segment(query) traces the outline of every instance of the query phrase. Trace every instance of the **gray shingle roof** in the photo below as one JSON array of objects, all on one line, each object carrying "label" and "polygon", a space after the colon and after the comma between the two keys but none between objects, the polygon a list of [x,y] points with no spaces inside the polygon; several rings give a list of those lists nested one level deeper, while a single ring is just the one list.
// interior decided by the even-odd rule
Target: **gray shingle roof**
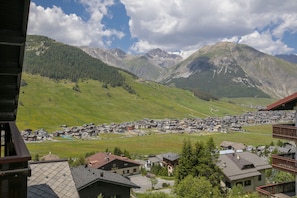
[{"label": "gray shingle roof", "polygon": [[[243,152],[241,153],[237,153],[233,155],[233,154],[224,154],[219,156],[219,160],[218,165],[222,169],[225,176],[231,181],[237,180],[240,179],[247,178],[259,175],[261,175],[260,170],[272,168],[271,167],[266,161],[255,154],[248,152]],[[248,165],[253,164],[253,167]],[[249,168],[244,168],[244,167],[248,167]],[[236,157],[239,156],[239,158]]]},{"label": "gray shingle roof", "polygon": [[84,166],[79,166],[71,169],[72,174],[77,188],[79,190],[84,188],[91,184],[96,183],[94,182],[100,181],[117,185],[124,186],[131,188],[140,188],[140,187],[132,182],[128,179],[118,174],[114,173],[113,173],[99,169],[92,168]]},{"label": "gray shingle roof", "polygon": [[237,155],[233,154],[235,155],[231,154],[226,155],[231,159],[229,160],[232,160],[234,164],[236,164],[239,169],[241,170],[249,168],[255,168],[254,164],[247,160],[240,157],[240,155],[236,154]]},{"label": "gray shingle roof", "polygon": [[162,154],[157,156],[157,157],[161,156],[162,161],[164,158],[171,161],[174,161],[180,158],[180,156],[179,155],[175,153],[170,152],[168,153]]},{"label": "gray shingle roof", "polygon": [[67,160],[60,160],[58,161],[44,161],[36,163],[32,163],[30,164],[32,175],[28,179],[28,189],[27,194],[28,198],[59,197],[67,198],[68,197],[74,198],[79,197],[69,166]]},{"label": "gray shingle roof", "polygon": [[246,146],[242,143],[232,142],[228,141],[224,141],[219,145],[222,147],[226,148],[231,147],[235,150],[245,150],[246,148]]}]

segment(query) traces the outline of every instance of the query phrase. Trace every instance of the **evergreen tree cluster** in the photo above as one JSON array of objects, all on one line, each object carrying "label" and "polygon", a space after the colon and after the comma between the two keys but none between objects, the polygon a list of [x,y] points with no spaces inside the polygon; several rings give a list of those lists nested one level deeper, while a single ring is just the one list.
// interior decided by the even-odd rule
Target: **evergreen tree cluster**
[{"label": "evergreen tree cluster", "polygon": [[120,156],[124,156],[128,158],[131,158],[130,153],[125,149],[123,152],[119,147],[115,147],[113,153],[115,155]]},{"label": "evergreen tree cluster", "polygon": [[222,178],[222,172],[220,168],[216,164],[218,159],[218,155],[215,151],[215,146],[214,142],[211,137],[206,144],[201,141],[196,142],[193,148],[191,141],[185,141],[183,146],[182,153],[179,160],[179,164],[177,169],[177,173],[176,178],[178,184],[189,175],[191,175],[194,177],[203,177],[208,178],[213,187],[217,187],[220,186],[220,181]]},{"label": "evergreen tree cluster", "polygon": [[203,100],[208,101],[214,100],[218,100],[219,99],[215,97],[208,93],[200,91],[201,90],[196,89],[194,90],[193,91],[194,96]]},{"label": "evergreen tree cluster", "polygon": [[121,86],[130,93],[134,93],[132,88],[126,84],[125,79],[120,73],[118,69],[105,64],[101,61],[88,55],[78,48],[62,44],[45,37],[35,36],[28,36],[26,46],[23,71],[33,74],[38,74],[44,77],[48,77],[57,80],[68,79],[76,83],[80,79],[90,79],[97,80],[101,82],[107,86],[108,84],[112,87]]}]

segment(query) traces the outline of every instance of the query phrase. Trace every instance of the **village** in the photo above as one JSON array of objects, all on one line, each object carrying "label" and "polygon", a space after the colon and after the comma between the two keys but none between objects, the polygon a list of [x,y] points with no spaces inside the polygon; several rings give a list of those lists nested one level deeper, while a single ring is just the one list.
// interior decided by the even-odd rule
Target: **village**
[{"label": "village", "polygon": [[293,123],[295,118],[294,111],[257,111],[255,112],[249,112],[236,116],[213,117],[201,118],[186,118],[181,120],[175,119],[145,119],[137,121],[118,124],[113,123],[107,124],[96,125],[93,123],[85,124],[82,126],[74,126],[70,127],[66,125],[62,125],[61,130],[50,133],[42,129],[35,130],[27,129],[21,132],[22,137],[26,142],[39,141],[52,141],[57,137],[61,137],[67,139],[90,139],[99,138],[99,134],[114,133],[118,133],[123,134],[128,133],[141,136],[142,135],[147,135],[153,131],[161,133],[188,133],[211,132],[219,132],[226,133],[233,131],[244,132],[243,126],[285,123]]},{"label": "village", "polygon": [[[41,161],[30,161],[31,170],[36,173],[30,177],[28,184],[28,195],[32,196],[42,192],[35,191],[35,185],[41,182],[45,182],[53,188],[56,194],[69,197],[87,197],[91,196],[95,197],[99,194],[106,196],[118,194],[123,197],[137,197],[137,194],[145,194],[151,192],[161,192],[168,195],[172,194],[172,189],[175,184],[175,180],[168,180],[152,173],[152,167],[162,167],[165,171],[166,175],[173,177],[174,171],[178,165],[180,160],[181,154],[170,152],[148,156],[144,159],[131,159],[123,155],[119,155],[109,152],[98,152],[89,156],[84,159],[85,164],[72,167],[69,166],[68,161],[50,153],[39,160]],[[62,130],[49,133],[43,129],[35,130],[28,129],[21,132],[24,142],[34,142],[53,141],[81,139],[100,139],[100,135],[112,133],[117,134],[123,134],[127,137],[148,135],[152,133],[178,133],[182,134],[197,133],[202,135],[205,133],[223,133],[236,132],[241,133],[245,132],[244,126],[261,125],[269,125],[294,123],[295,119],[295,110],[289,111],[276,110],[272,111],[261,111],[249,112],[236,116],[211,117],[203,118],[167,119],[146,119],[118,124],[113,123],[97,125],[93,123],[70,127],[66,125],[61,126]],[[222,172],[221,189],[227,193],[235,186],[242,185],[242,193],[253,193],[256,191],[263,195],[267,195],[267,189],[271,186],[265,184],[271,177],[265,173],[273,168],[269,161],[273,153],[278,153],[282,156],[293,158],[296,152],[296,144],[292,141],[281,143],[283,145],[246,145],[240,142],[223,141],[217,146],[218,158],[216,164]],[[57,178],[48,176],[49,175],[60,175],[58,180],[62,182],[61,185],[65,185],[65,180],[67,180],[67,188],[54,188]],[[293,191],[293,182],[282,184],[290,186],[289,191]]]}]

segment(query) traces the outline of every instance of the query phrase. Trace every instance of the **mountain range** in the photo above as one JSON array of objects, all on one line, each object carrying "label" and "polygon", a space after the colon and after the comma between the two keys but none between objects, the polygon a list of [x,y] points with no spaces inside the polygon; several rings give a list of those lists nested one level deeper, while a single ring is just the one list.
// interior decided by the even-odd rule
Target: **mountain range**
[{"label": "mountain range", "polygon": [[297,65],[264,53],[260,52],[249,46],[245,45],[226,42],[223,42],[212,45],[203,47],[186,59],[174,67],[170,76],[166,81],[167,84],[172,84],[177,87],[191,89],[198,89],[218,97],[263,97],[268,96],[276,98],[281,98],[291,94],[297,91]]},{"label": "mountain range", "polygon": [[[27,40],[26,56],[33,57],[33,63],[27,60],[24,69],[27,70],[37,71],[37,65],[49,64],[47,72],[57,76],[59,72],[52,68],[58,68],[59,71],[66,70],[65,74],[75,68],[79,68],[81,74],[85,75],[80,77],[85,79],[86,75],[82,66],[87,63],[81,60],[86,58],[85,53],[98,60],[102,66],[91,66],[92,69],[84,68],[91,74],[96,77],[110,65],[113,78],[109,79],[105,79],[108,74],[102,74],[100,79],[103,79],[110,84],[119,85],[128,88],[123,80],[116,83],[111,83],[119,76],[115,69],[116,68],[127,71],[142,79],[193,91],[195,93],[200,92],[208,94],[217,98],[228,97],[264,97],[281,98],[291,94],[297,91],[297,64],[286,61],[284,57],[275,57],[261,52],[251,47],[246,45],[227,42],[222,42],[202,47],[190,56],[185,59],[178,55],[169,53],[160,49],[155,49],[143,54],[129,54],[119,49],[106,49],[86,47],[71,47],[71,51],[75,51],[75,58],[71,55],[64,56],[65,52],[59,50],[65,45],[48,38],[37,36],[30,36]],[[67,67],[55,64],[54,52],[63,62]],[[50,52],[52,48],[51,55],[44,56],[44,51]],[[78,73],[74,71],[70,72],[75,74],[75,79],[79,78]],[[101,72],[98,73],[94,72],[96,68],[101,68]],[[42,38],[47,41],[42,44],[41,39]],[[45,70],[43,66],[42,69],[41,73]],[[35,65],[33,70],[31,64]],[[43,57],[43,61],[38,60]]]},{"label": "mountain range", "polygon": [[170,54],[165,51],[160,49],[156,49],[152,50],[147,53],[139,55],[130,55],[120,49],[107,49],[84,47],[79,47],[84,51],[93,57],[101,60],[107,64],[129,71],[135,74],[139,77],[148,80],[159,82],[162,80],[167,73],[168,69],[172,67],[181,61],[182,61],[182,57],[174,54]]},{"label": "mountain range", "polygon": [[194,91],[204,92],[219,98],[224,97],[266,97],[281,98],[291,94],[297,91],[297,64],[293,61],[297,56],[293,55],[288,55],[272,56],[261,52],[247,45],[227,42],[220,42],[213,45],[205,46],[197,51],[187,58],[183,60],[181,56],[169,53],[160,49],[154,49],[142,55],[129,55],[119,49],[96,49],[85,47],[81,47],[84,51],[92,56],[97,58],[108,64],[127,70],[144,79],[159,82],[164,84]]}]

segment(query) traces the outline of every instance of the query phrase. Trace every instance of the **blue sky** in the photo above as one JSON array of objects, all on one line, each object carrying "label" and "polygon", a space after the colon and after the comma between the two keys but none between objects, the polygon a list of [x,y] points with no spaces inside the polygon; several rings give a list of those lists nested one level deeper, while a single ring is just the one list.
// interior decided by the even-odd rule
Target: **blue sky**
[{"label": "blue sky", "polygon": [[258,50],[272,55],[279,54],[297,54],[297,0],[291,0],[282,1],[276,0],[207,0],[169,0],[165,1],[157,0],[44,0],[31,0],[28,29],[28,34],[44,35],[64,43],[77,46],[87,46],[99,48],[119,48],[130,53],[142,53],[155,48],[160,48],[169,52],[175,52],[187,56],[205,45],[213,44],[222,41],[228,41],[250,45]]}]

